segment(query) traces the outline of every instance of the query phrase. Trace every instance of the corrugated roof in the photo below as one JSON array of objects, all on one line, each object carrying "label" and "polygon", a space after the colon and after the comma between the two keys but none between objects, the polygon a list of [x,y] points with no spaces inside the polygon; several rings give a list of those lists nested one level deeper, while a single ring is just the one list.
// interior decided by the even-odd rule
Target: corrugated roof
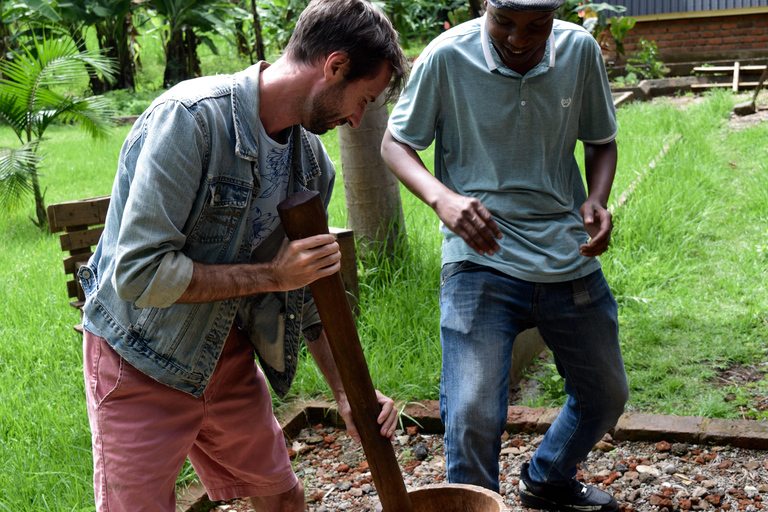
[{"label": "corrugated roof", "polygon": [[760,7],[768,7],[768,0],[612,0],[607,2],[612,5],[619,5],[627,7],[627,11],[622,14],[625,16],[640,16],[707,11],[713,11],[731,9],[740,9]]}]

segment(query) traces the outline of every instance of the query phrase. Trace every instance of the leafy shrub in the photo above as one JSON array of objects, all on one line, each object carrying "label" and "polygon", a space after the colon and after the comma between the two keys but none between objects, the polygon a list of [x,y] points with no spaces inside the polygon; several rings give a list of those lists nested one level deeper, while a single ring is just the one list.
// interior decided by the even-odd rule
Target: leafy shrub
[{"label": "leafy shrub", "polygon": [[[626,71],[634,73],[641,76],[646,79],[653,79],[662,78],[670,71],[659,59],[659,52],[655,41],[649,41],[642,38],[639,42],[642,51],[633,53],[633,56],[627,59]],[[632,64],[638,64],[637,67]]]},{"label": "leafy shrub", "polygon": [[140,115],[151,103],[151,102],[164,91],[140,91],[114,90],[108,92],[103,95],[107,98],[117,115]]}]

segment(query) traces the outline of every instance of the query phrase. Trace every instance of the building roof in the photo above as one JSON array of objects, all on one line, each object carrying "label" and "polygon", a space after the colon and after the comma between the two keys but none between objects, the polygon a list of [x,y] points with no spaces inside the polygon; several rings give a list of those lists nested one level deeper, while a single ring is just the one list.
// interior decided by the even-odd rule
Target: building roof
[{"label": "building roof", "polygon": [[768,0],[608,0],[608,4],[627,7],[626,11],[620,14],[624,16],[641,17],[655,17],[662,16],[679,17],[686,14],[702,15],[706,13],[712,15],[744,14],[751,12],[765,12],[768,7]]}]

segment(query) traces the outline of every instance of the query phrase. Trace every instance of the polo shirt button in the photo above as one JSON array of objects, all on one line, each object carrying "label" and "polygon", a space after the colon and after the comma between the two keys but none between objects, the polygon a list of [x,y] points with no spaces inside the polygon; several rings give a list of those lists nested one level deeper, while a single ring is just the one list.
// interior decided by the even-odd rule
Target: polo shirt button
[{"label": "polo shirt button", "polygon": [[521,106],[525,106],[526,105],[526,101],[521,101]]}]

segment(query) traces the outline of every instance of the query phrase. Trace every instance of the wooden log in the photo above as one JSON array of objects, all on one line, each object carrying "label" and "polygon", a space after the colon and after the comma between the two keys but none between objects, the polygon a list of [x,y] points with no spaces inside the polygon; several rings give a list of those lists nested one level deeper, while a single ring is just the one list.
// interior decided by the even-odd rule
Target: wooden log
[{"label": "wooden log", "polygon": [[[384,512],[412,512],[412,508],[391,441],[381,435],[377,419],[381,411],[362,349],[344,286],[339,272],[309,284],[332,354],[351,408],[352,417],[359,432],[362,445]],[[277,209],[287,236],[291,241],[329,232],[326,215],[319,192],[297,192],[278,205]]]}]

